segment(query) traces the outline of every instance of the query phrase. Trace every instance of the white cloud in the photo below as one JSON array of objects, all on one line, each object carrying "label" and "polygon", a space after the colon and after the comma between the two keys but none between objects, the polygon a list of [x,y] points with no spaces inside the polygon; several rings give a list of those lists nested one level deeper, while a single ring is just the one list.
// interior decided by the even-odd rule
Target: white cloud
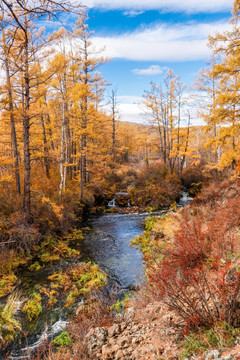
[{"label": "white cloud", "polygon": [[[149,124],[148,110],[145,107],[143,103],[143,97],[131,96],[117,96],[118,104],[118,111],[119,119],[122,121],[134,122],[135,123]],[[191,116],[191,125],[195,126],[204,125],[203,121],[198,115],[198,109],[194,108],[189,108]],[[182,118],[183,122],[182,125],[186,127],[187,123],[188,113],[184,113],[186,109],[182,109]],[[151,120],[151,115],[150,118]]]},{"label": "white cloud", "polygon": [[139,68],[133,69],[134,70],[132,72],[136,75],[148,75],[146,76],[151,75],[149,76],[153,75],[162,74],[163,70],[160,66],[156,65],[151,65],[150,67],[142,69],[137,69]]},{"label": "white cloud", "polygon": [[[143,97],[135,96],[124,95],[120,96],[117,96],[117,118],[121,121],[125,121],[138,123],[142,123],[146,122],[145,116],[145,113],[143,105],[142,106]],[[105,109],[108,114],[110,114],[112,110],[110,105],[109,103],[105,105]]]},{"label": "white cloud", "polygon": [[119,110],[120,120],[125,121],[140,123],[144,123],[145,122],[144,115],[145,114],[143,110],[141,108],[139,104],[130,103],[126,103],[124,104],[119,104],[118,106]]},{"label": "white cloud", "polygon": [[129,11],[125,11],[122,13],[126,16],[131,17],[135,17],[144,13],[144,11],[134,10],[127,10]]},{"label": "white cloud", "polygon": [[117,102],[121,104],[125,104],[132,103],[138,104],[142,103],[143,99],[143,97],[136,96],[132,95],[128,96],[130,95],[120,95],[122,96],[117,96]]},{"label": "white cloud", "polygon": [[182,11],[189,13],[210,12],[224,11],[228,11],[232,9],[232,0],[173,0],[130,0],[86,0],[82,3],[90,8],[94,7],[109,10],[156,10],[177,12]]},{"label": "white cloud", "polygon": [[187,23],[189,24],[173,25],[161,24],[157,26],[135,31],[131,33],[124,33],[120,35],[109,37],[93,37],[93,40],[97,47],[101,48],[105,46],[105,55],[114,58],[122,58],[131,60],[152,61],[175,61],[207,60],[211,52],[207,46],[207,37],[209,34],[213,34],[217,31],[221,32],[225,30],[229,29],[230,25],[226,22],[216,22],[211,24]]},{"label": "white cloud", "polygon": [[[124,121],[145,124],[150,124],[150,120],[152,119],[151,112],[144,104],[144,98],[140,96],[127,95],[117,96],[117,120]],[[190,111],[191,117],[191,125],[195,126],[204,125],[203,120],[199,116],[199,108],[195,105],[191,107],[191,101],[189,102],[188,94],[185,94],[186,104],[182,110],[182,125],[186,127],[188,120],[188,112],[186,112],[186,108]],[[111,115],[111,108],[109,102],[104,108],[107,113]]]}]

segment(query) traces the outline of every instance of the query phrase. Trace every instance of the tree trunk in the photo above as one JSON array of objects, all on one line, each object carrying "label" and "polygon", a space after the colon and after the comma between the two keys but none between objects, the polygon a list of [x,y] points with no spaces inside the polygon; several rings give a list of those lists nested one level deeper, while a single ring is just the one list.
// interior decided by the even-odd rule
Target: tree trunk
[{"label": "tree trunk", "polygon": [[63,98],[62,111],[62,117],[61,134],[61,142],[60,159],[60,179],[59,192],[60,200],[62,197],[62,192],[64,185],[64,137],[65,119],[65,109],[64,100]]},{"label": "tree trunk", "polygon": [[24,79],[24,93],[23,98],[24,102],[23,113],[23,134],[24,156],[24,186],[23,205],[23,209],[25,212],[27,221],[30,221],[31,217],[31,195],[30,174],[31,170],[30,157],[30,121],[29,117],[30,99],[30,90],[29,67],[29,53],[28,55],[29,48],[27,30],[27,25],[24,34],[25,39],[24,40],[24,71],[23,75]]},{"label": "tree trunk", "polygon": [[185,149],[184,154],[181,161],[180,173],[180,177],[182,176],[183,168],[185,163],[186,155],[188,148],[189,139],[190,131],[190,124],[191,118],[190,113],[187,109],[188,115],[188,119],[187,132],[187,136],[185,145]]},{"label": "tree trunk", "polygon": [[49,114],[47,114],[47,121],[49,126],[49,130],[48,130],[50,138],[51,148],[53,150],[55,150],[55,147],[53,139],[53,135],[51,127],[51,122]]},{"label": "tree trunk", "polygon": [[15,121],[13,111],[14,110],[12,92],[12,87],[10,73],[9,57],[9,53],[7,49],[7,46],[3,26],[1,26],[2,30],[3,43],[4,59],[5,70],[6,74],[7,86],[8,95],[9,107],[10,118],[11,130],[11,139],[12,143],[15,162],[14,167],[16,186],[17,191],[20,196],[21,193],[21,185],[20,181],[19,164],[19,159],[18,146],[16,132]]},{"label": "tree trunk", "polygon": [[112,90],[111,98],[112,112],[112,156],[113,164],[111,165],[114,165],[116,158],[116,91],[114,90]]},{"label": "tree trunk", "polygon": [[[87,139],[86,134],[87,120],[88,100],[87,95],[83,98],[82,107],[82,111],[81,128],[82,132],[81,139],[81,149],[80,170],[80,199],[81,201],[83,196],[84,186],[87,181],[87,160],[86,155]],[[84,83],[85,89],[87,88],[88,84],[88,58],[87,41],[88,40],[84,39]]]},{"label": "tree trunk", "polygon": [[44,148],[44,162],[46,174],[49,179],[50,177],[50,171],[49,156],[48,145],[47,141],[45,125],[44,120],[43,114],[41,114],[41,120],[43,136]]}]

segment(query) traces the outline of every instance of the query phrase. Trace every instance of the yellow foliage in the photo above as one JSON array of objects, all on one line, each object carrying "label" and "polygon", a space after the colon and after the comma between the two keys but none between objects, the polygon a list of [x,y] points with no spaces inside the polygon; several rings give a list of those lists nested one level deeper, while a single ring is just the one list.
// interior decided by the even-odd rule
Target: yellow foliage
[{"label": "yellow foliage", "polygon": [[63,205],[58,205],[52,201],[51,202],[50,198],[44,197],[42,197],[42,203],[46,203],[50,206],[51,206],[52,209],[54,213],[59,220],[61,220],[63,216],[63,207],[64,209]]}]

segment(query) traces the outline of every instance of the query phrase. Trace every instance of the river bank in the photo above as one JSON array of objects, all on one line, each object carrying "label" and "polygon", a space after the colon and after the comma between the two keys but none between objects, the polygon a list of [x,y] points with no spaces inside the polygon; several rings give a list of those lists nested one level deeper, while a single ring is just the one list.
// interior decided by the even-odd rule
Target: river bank
[{"label": "river bank", "polygon": [[[35,350],[48,338],[53,338],[66,328],[68,318],[79,302],[73,300],[73,306],[67,306],[66,308],[64,303],[69,297],[65,299],[61,296],[59,300],[54,292],[56,288],[48,285],[51,284],[51,276],[56,273],[68,271],[80,261],[80,263],[96,263],[108,276],[108,291],[105,285],[106,291],[114,292],[115,301],[119,298],[123,297],[125,293],[138,287],[144,276],[143,263],[143,258],[141,252],[133,247],[129,247],[130,241],[137,236],[141,235],[144,229],[145,218],[150,214],[146,213],[124,214],[106,214],[102,216],[91,216],[86,224],[83,237],[81,233],[75,231],[75,235],[70,236],[69,243],[72,254],[79,255],[63,259],[58,263],[56,256],[58,252],[48,253],[48,256],[55,256],[52,260],[50,266],[45,266],[41,269],[34,272],[28,272],[21,280],[22,287],[17,287],[20,295],[21,288],[25,291],[19,297],[19,304],[21,304],[21,299],[32,294],[36,297],[32,300],[36,302],[37,298],[36,294],[41,294],[40,300],[36,306],[41,306],[42,308],[37,317],[27,321],[19,312],[23,305],[20,305],[16,318],[22,322],[22,331],[28,335],[23,338],[20,334],[15,338],[14,344],[8,347],[7,351],[12,353],[12,358],[20,359]],[[185,192],[182,197],[183,205],[188,199]],[[28,283],[28,290],[24,290],[26,279]],[[158,212],[153,215],[163,216],[163,212]],[[66,290],[71,293],[71,288],[64,285]],[[72,298],[76,300],[80,293],[75,295]],[[60,245],[55,243],[53,245],[56,249]],[[6,351],[0,357],[4,358]],[[49,301],[52,303],[49,307]]]},{"label": "river bank", "polygon": [[[102,360],[119,359],[123,360],[190,359],[207,360],[211,359],[228,360],[238,360],[240,355],[240,335],[238,319],[238,309],[239,292],[234,291],[233,281],[238,283],[240,277],[236,271],[240,264],[239,255],[239,192],[235,183],[227,182],[207,188],[187,207],[160,219],[149,219],[143,235],[136,238],[135,243],[142,251],[145,261],[148,284],[142,285],[132,298],[125,301],[123,313],[112,318],[107,315],[93,319],[91,312],[91,304],[87,304],[87,308],[81,305],[68,326],[73,341],[69,349],[65,348],[66,357],[61,354],[61,359],[69,359],[73,353],[76,359],[97,359]],[[236,307],[230,314],[227,304],[236,300]],[[60,355],[52,354],[49,359],[59,359]],[[184,283],[179,275],[184,269]],[[83,318],[88,325],[83,329]],[[98,313],[95,306],[94,314]],[[202,317],[195,316],[195,312]],[[210,248],[209,241],[213,244]],[[220,307],[221,311],[215,311]]]},{"label": "river bank", "polygon": [[[63,274],[78,264],[90,263],[98,265],[108,275],[108,292],[113,286],[119,297],[130,289],[138,286],[143,276],[142,256],[139,250],[129,247],[130,240],[143,232],[143,224],[146,214],[138,214],[126,216],[118,214],[107,214],[102,216],[97,216],[91,217],[85,225],[84,236],[80,236],[79,239],[71,240],[69,249],[77,256],[70,257],[58,261],[56,257],[59,252],[55,251],[50,255],[55,256],[50,263],[39,270],[31,272],[24,272],[24,276],[19,275],[20,283],[17,289],[19,296],[19,309],[16,314],[16,318],[21,324],[21,333],[15,337],[15,342],[5,351],[1,354],[0,358],[3,359],[9,351],[12,353],[12,358],[16,358],[20,359],[28,353],[37,349],[47,338],[51,339],[63,331],[67,324],[67,320],[77,305],[77,300],[73,306],[66,307],[64,303],[65,296],[58,297],[53,291],[57,290],[55,286],[48,287],[52,281],[50,277],[59,272]],[[42,310],[37,317],[29,320],[19,310],[23,308],[26,296],[31,296],[32,293],[41,294],[41,298],[36,307],[41,306]],[[64,291],[71,292],[66,283]],[[91,265],[89,265],[88,274],[91,274]],[[78,294],[79,301],[81,302],[82,295]],[[54,243],[55,248],[59,247],[59,244]],[[22,334],[27,334],[26,339]],[[50,299],[53,304],[49,305]]]}]

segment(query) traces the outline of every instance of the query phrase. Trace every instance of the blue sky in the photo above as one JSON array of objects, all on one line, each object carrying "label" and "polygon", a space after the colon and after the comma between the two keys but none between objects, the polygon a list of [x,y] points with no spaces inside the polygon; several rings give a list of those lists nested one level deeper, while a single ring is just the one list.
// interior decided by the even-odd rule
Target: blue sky
[{"label": "blue sky", "polygon": [[207,46],[208,33],[213,34],[217,31],[221,32],[229,28],[228,22],[231,16],[232,0],[106,0],[86,0],[82,3],[88,7],[89,22],[89,28],[94,31],[93,40],[97,47],[105,47],[104,54],[112,58],[111,62],[101,67],[101,71],[105,79],[113,84],[113,87],[117,87],[119,113],[122,120],[137,121],[142,121],[140,107],[136,104],[141,100],[144,90],[149,90],[151,81],[161,83],[167,68],[172,68],[181,78],[182,82],[191,85],[200,68],[204,67],[210,55],[210,51]]}]

